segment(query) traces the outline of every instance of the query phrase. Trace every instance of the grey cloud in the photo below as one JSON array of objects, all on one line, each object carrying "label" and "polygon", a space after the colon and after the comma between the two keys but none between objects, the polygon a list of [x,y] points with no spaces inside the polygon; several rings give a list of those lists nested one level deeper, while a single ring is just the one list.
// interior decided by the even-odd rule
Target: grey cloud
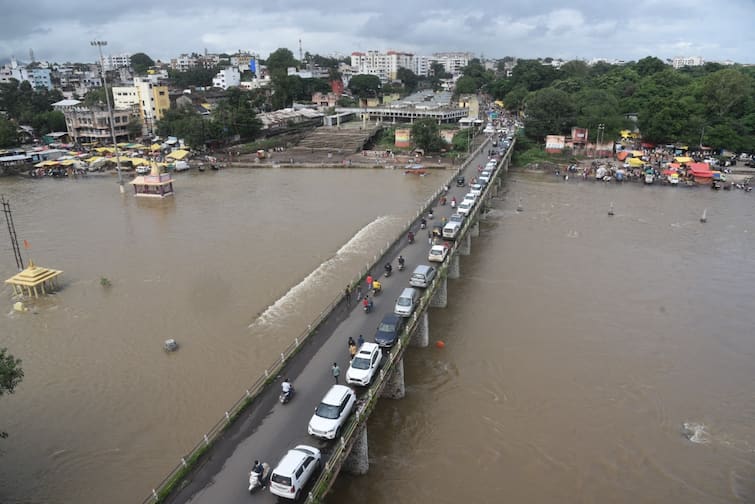
[{"label": "grey cloud", "polygon": [[727,58],[752,63],[755,45],[750,25],[755,16],[753,0],[723,0],[715,4],[707,0],[639,0],[632,2],[574,0],[568,4],[547,0],[532,2],[499,2],[491,0],[435,0],[410,0],[376,3],[372,0],[354,0],[343,5],[321,0],[281,0],[273,2],[226,0],[215,3],[192,0],[162,0],[158,3],[141,0],[79,0],[70,4],[50,0],[10,1],[3,8],[3,29],[0,33],[0,61],[14,55],[23,59],[31,47],[39,59],[54,61],[95,61],[96,53],[87,42],[94,37],[109,41],[106,53],[145,51],[156,59],[166,59],[184,52],[249,49],[265,55],[279,46],[295,50],[301,37],[306,51],[323,53],[394,49],[423,54],[446,50],[464,50],[493,57],[505,55],[637,59],[649,54],[664,58],[679,55],[700,55],[709,60]]}]

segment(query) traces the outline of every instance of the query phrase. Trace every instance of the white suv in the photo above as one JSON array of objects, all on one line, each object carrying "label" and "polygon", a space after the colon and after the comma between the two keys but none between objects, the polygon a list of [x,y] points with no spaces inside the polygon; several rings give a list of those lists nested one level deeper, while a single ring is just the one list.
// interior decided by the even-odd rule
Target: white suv
[{"label": "white suv", "polygon": [[355,356],[351,361],[349,368],[346,374],[346,379],[347,383],[355,385],[366,386],[370,384],[378,370],[382,359],[382,352],[378,344],[369,342],[364,342]]},{"label": "white suv", "polygon": [[299,445],[289,451],[279,462],[271,474],[269,486],[271,493],[277,496],[295,500],[299,500],[307,483],[316,470],[321,467],[321,454],[318,449],[307,445]]},{"label": "white suv", "polygon": [[310,435],[326,439],[333,439],[340,436],[342,428],[354,407],[356,400],[356,394],[350,387],[343,385],[333,385],[316,409],[308,425],[308,431]]}]

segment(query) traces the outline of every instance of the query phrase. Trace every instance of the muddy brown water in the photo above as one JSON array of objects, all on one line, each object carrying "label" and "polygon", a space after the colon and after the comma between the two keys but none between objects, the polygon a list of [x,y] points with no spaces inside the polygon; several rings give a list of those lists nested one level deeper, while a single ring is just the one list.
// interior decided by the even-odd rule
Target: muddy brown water
[{"label": "muddy brown water", "polygon": [[[145,201],[119,195],[113,176],[75,180],[0,179],[0,190],[11,202],[19,238],[32,246],[23,254],[41,265],[64,270],[62,292],[30,304],[31,312],[13,313],[10,287],[3,287],[0,344],[22,360],[26,376],[14,395],[0,399],[0,427],[11,435],[0,443],[0,502],[108,503],[139,503],[276,358],[406,223],[446,178],[442,171],[424,177],[404,176],[401,171],[370,169],[232,169],[177,174],[175,199]],[[4,220],[0,234],[0,275],[4,280],[16,272]],[[175,338],[181,347],[174,355],[162,352],[164,339]],[[111,282],[109,289],[99,285],[102,276]]]},{"label": "muddy brown water", "polygon": [[[405,365],[407,397],[400,401],[383,400],[368,423],[370,471],[365,477],[340,476],[328,502],[402,503],[515,502],[540,503],[728,503],[755,502],[755,309],[752,296],[755,289],[755,201],[750,194],[628,184],[620,186],[574,180],[564,182],[549,175],[516,174],[508,179],[505,199],[500,200],[472,244],[472,255],[461,260],[461,279],[449,283],[449,308],[430,310],[431,347],[407,351]],[[432,344],[439,339],[447,344],[441,351]],[[705,207],[709,222],[698,222]],[[606,215],[613,201],[615,216]],[[523,212],[516,211],[521,197]]]},{"label": "muddy brown water", "polygon": [[[449,307],[430,313],[431,343],[443,339],[446,348],[411,349],[406,356],[407,397],[399,401],[382,400],[368,426],[371,469],[366,477],[341,476],[327,502],[516,502],[725,503],[755,501],[755,312],[753,308],[755,231],[752,194],[637,185],[618,186],[515,173],[461,264],[462,278],[449,283]],[[38,263],[65,270],[65,290],[33,305],[33,313],[12,313],[9,289],[0,326],[0,343],[25,361],[26,378],[16,394],[0,398],[0,425],[12,435],[0,443],[0,502],[138,502],[276,356],[404,223],[438,184],[440,177],[408,178],[388,170],[317,170],[231,170],[179,175],[175,201],[146,202],[118,196],[112,178],[71,181],[2,180],[1,191],[12,200],[19,236],[32,244],[29,253]],[[4,279],[14,273],[11,249],[0,239],[0,271]],[[163,339],[174,336],[182,346],[174,355],[161,352]],[[109,290],[99,286],[102,275],[112,281]],[[698,222],[705,207],[708,223]],[[616,215],[606,215],[612,201]]]}]

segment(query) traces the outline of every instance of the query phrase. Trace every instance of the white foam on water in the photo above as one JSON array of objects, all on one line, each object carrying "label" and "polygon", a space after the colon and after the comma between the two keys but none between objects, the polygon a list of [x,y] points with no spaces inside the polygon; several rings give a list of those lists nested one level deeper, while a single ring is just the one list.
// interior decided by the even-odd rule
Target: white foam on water
[{"label": "white foam on water", "polygon": [[[247,327],[252,328],[256,326],[274,324],[284,318],[297,305],[297,301],[309,295],[315,291],[320,295],[324,291],[323,285],[336,275],[332,274],[345,262],[355,256],[377,253],[381,247],[385,245],[384,241],[374,238],[384,236],[386,231],[395,226],[398,216],[379,216],[360,230],[332,256],[323,262],[300,282],[292,287],[280,298],[271,305],[254,321]],[[372,256],[365,259],[372,260]],[[380,245],[376,245],[376,240]]]},{"label": "white foam on water", "polygon": [[689,422],[683,422],[683,435],[690,441],[697,444],[706,444],[710,442],[710,436],[706,429],[705,425],[701,423]]}]

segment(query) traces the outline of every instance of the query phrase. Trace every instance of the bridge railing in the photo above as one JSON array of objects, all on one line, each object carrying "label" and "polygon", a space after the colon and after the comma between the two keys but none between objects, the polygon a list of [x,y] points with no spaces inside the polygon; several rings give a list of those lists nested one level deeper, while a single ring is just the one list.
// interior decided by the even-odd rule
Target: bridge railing
[{"label": "bridge railing", "polygon": [[[206,452],[232,422],[245,410],[270,382],[274,381],[293,355],[297,353],[303,343],[315,332],[317,328],[343,300],[343,294],[339,294],[322,310],[300,335],[295,338],[249,387],[245,390],[244,394],[227,409],[224,414],[180,460],[158,485],[153,488],[151,494],[143,500],[143,504],[159,503],[170,495],[193,468],[202,455]],[[382,256],[394,245],[403,239],[419,217],[425,213],[439,197],[443,190],[439,189],[420,206],[414,218],[410,219],[395,242],[388,242],[360,272],[351,284],[352,287],[360,284]],[[459,174],[489,141],[489,139],[483,142],[462,164],[454,173]]]},{"label": "bridge railing", "polygon": [[[386,377],[394,371],[397,362],[403,358],[403,353],[415,331],[419,322],[419,318],[430,305],[432,299],[439,286],[440,280],[447,277],[450,266],[450,261],[446,260],[439,269],[439,273],[431,286],[424,291],[419,304],[410,318],[394,348],[388,355],[388,360],[383,366],[379,374],[379,378],[370,388],[366,394],[366,398],[349,421],[317,480],[307,498],[307,504],[319,503],[330,489],[341,467],[348,456],[356,439],[356,435],[376,405],[388,381]],[[464,237],[476,219],[466,219],[459,235],[460,238]],[[495,179],[500,173],[500,166],[510,157],[514,143],[496,166]],[[460,173],[488,142],[486,141],[474,152],[456,173]],[[449,257],[456,253],[462,240],[456,239],[449,252]],[[488,184],[483,192],[483,196],[487,195],[493,184]],[[480,204],[475,211],[478,215],[482,208]],[[428,207],[435,199],[431,198],[428,203]]]}]

